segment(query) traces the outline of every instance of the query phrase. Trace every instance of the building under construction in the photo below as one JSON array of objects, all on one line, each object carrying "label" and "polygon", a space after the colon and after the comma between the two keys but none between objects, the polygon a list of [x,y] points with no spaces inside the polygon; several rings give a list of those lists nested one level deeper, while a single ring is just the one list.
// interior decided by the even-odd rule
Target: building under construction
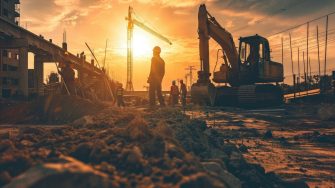
[{"label": "building under construction", "polygon": [[[61,48],[52,42],[52,39],[47,40],[41,35],[39,36],[19,26],[19,6],[20,2],[17,0],[6,0],[1,2],[0,33],[0,45],[1,53],[0,64],[1,70],[0,75],[1,81],[0,83],[1,97],[28,97],[32,95],[44,95],[45,89],[45,85],[43,82],[44,63],[53,63],[70,64],[78,73],[78,82],[81,88],[81,95],[85,97],[85,92],[101,85],[100,83],[105,86],[111,81],[107,76],[102,68],[98,68],[94,61],[88,62],[87,63],[85,54],[74,55],[67,51],[66,35]],[[30,52],[34,54],[34,69],[28,70],[28,53]],[[112,91],[108,89],[110,91],[104,91],[112,98]],[[100,89],[92,89],[95,90],[102,90]]]},{"label": "building under construction", "polygon": [[[20,50],[16,49],[4,48],[7,46],[2,46],[3,44],[1,42],[0,53],[0,97],[8,97],[20,91],[19,82],[19,69],[20,65],[19,64]],[[20,0],[7,0],[5,1],[0,1],[0,18],[13,24],[18,25],[20,16],[19,8]],[[2,41],[5,38],[0,38]]]}]

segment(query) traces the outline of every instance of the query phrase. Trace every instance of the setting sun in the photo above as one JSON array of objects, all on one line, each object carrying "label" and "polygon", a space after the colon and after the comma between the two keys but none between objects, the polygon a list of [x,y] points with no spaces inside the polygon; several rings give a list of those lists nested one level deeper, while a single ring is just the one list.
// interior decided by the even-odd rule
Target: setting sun
[{"label": "setting sun", "polygon": [[159,40],[160,39],[155,39],[152,35],[138,28],[136,28],[134,29],[133,40],[133,51],[134,57],[141,57],[145,56],[147,57],[152,55],[152,49],[156,44],[157,46],[157,40]]}]

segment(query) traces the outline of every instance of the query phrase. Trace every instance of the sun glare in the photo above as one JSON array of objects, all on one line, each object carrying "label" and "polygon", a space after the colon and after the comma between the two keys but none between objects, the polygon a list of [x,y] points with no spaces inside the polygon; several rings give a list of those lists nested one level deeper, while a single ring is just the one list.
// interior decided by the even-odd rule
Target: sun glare
[{"label": "sun glare", "polygon": [[152,54],[152,50],[155,45],[157,45],[157,40],[159,40],[160,39],[155,39],[152,35],[142,30],[137,28],[134,29],[133,38],[133,51],[134,57],[138,57],[151,56]]}]

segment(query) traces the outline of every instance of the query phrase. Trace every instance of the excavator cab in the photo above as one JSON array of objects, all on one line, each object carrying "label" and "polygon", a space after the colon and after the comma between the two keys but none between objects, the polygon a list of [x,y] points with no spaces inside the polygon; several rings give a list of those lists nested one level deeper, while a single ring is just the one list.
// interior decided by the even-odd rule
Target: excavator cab
[{"label": "excavator cab", "polygon": [[[258,83],[281,82],[283,81],[283,68],[282,64],[275,62],[271,61],[270,56],[270,52],[269,43],[267,39],[263,37],[258,35],[252,36],[239,38],[240,44],[239,42],[238,75],[239,85],[244,85]],[[226,62],[222,64],[219,71],[214,72],[213,77],[213,81],[217,83],[232,83],[233,78],[235,81],[237,77],[232,78],[231,70]]]},{"label": "excavator cab", "polygon": [[283,82],[283,68],[282,64],[275,62],[271,61],[269,43],[267,39],[258,35],[240,38],[239,51],[239,79],[241,84],[265,83],[274,82]]}]

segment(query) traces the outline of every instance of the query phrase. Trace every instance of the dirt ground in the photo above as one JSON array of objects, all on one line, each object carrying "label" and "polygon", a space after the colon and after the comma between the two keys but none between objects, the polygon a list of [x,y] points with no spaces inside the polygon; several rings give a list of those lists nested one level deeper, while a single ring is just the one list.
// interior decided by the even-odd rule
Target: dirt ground
[{"label": "dirt ground", "polygon": [[334,187],[335,142],[334,117],[335,107],[331,104],[287,104],[274,109],[261,109],[249,110],[234,108],[207,108],[196,106],[190,106],[187,111],[169,107],[152,110],[145,107],[129,107],[120,109],[106,104],[98,104],[77,99],[53,97],[55,98],[42,98],[35,101],[23,104],[23,108],[15,114],[22,104],[14,103],[0,109],[7,116],[2,116],[0,126],[0,185],[7,188],[18,187],[36,188],[43,187],[126,187],[179,187],[183,188],[226,187],[307,187],[306,181],[310,187]]},{"label": "dirt ground", "polygon": [[[178,187],[182,188],[229,187],[307,187],[302,180],[286,181],[271,172],[267,173],[262,166],[246,161],[242,154],[243,150],[230,141],[230,135],[216,128],[212,128],[209,121],[207,126],[205,121],[185,115],[179,108],[166,108],[151,110],[146,108],[132,107],[121,109],[109,106],[99,108],[94,104],[79,100],[75,102],[69,99],[55,98],[51,100],[58,112],[56,118],[51,122],[44,118],[23,118],[29,125],[20,120],[18,124],[0,124],[0,185],[7,188],[20,187],[34,188],[45,187],[118,187],[122,188],[141,187]],[[72,121],[72,118],[64,119],[58,117],[63,117],[67,110],[77,115],[83,113],[79,119]],[[50,100],[43,99],[36,102],[42,106],[48,105]],[[37,115],[45,116],[45,112],[53,111],[54,107]],[[25,115],[31,117],[37,113],[30,112]],[[69,101],[66,103],[58,103],[63,100]],[[95,110],[90,110],[89,106],[93,106]],[[93,114],[83,115],[89,112],[94,112]],[[2,119],[9,120],[8,116]]]},{"label": "dirt ground", "polygon": [[300,102],[288,104],[274,108],[255,109],[219,108],[206,108],[194,107],[186,113],[191,117],[198,118],[206,120],[207,125],[224,134],[228,141],[238,146],[243,153],[248,162],[259,164],[265,168],[266,172],[273,172],[277,174],[282,178],[286,180],[296,180],[298,179],[306,181],[310,187],[335,187],[335,104],[332,102],[325,102],[320,104],[316,101],[312,102]]}]

